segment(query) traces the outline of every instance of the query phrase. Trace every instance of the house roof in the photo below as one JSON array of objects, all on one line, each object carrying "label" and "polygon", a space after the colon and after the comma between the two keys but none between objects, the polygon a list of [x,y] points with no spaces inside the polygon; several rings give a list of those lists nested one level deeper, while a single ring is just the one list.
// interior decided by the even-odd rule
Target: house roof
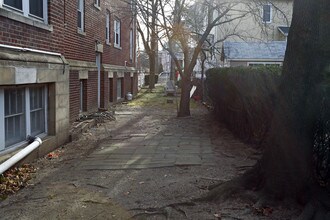
[{"label": "house roof", "polygon": [[282,61],[284,58],[286,47],[287,42],[283,41],[273,41],[271,42],[224,42],[223,46],[224,58],[231,60],[278,60]]},{"label": "house roof", "polygon": [[291,27],[285,26],[279,26],[278,29],[283,35],[287,37],[288,36],[289,28]]}]

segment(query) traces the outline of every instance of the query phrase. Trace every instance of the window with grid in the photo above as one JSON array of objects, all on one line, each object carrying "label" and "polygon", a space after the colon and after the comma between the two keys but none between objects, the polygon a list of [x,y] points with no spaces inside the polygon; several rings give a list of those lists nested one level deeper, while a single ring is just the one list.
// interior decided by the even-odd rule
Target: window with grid
[{"label": "window with grid", "polygon": [[37,19],[42,20],[46,23],[47,23],[47,15],[48,9],[47,11],[48,4],[47,6],[48,2],[47,0],[4,0],[3,5],[4,3],[5,8],[21,13],[25,16],[28,17],[32,17]]},{"label": "window with grid", "polygon": [[26,119],[25,104],[25,92],[24,88],[20,89],[4,89],[4,111],[5,133],[5,148],[15,143],[21,142],[21,141],[25,140],[26,136],[26,132],[25,123]]},{"label": "window with grid", "polygon": [[30,103],[30,115],[31,135],[33,136],[45,132],[45,102],[44,91],[44,87],[34,87],[36,88],[31,88],[29,89]]},{"label": "window with grid", "polygon": [[116,47],[120,47],[121,45],[121,39],[120,41],[121,35],[121,25],[120,20],[116,19],[114,21],[114,46]]},{"label": "window with grid", "polygon": [[123,78],[117,78],[117,100],[121,99],[122,97],[123,99],[123,93],[122,95],[123,91],[122,93],[123,85]]},{"label": "window with grid", "polygon": [[77,13],[78,11],[77,23],[78,29],[83,32],[84,32],[84,0],[78,0],[78,4]]},{"label": "window with grid", "polygon": [[28,135],[35,136],[43,133],[47,133],[47,86],[36,86],[34,87],[4,88],[0,88],[0,150],[10,147],[21,142],[25,141]]},{"label": "window with grid", "polygon": [[129,35],[129,40],[130,44],[129,45],[129,53],[130,61],[134,61],[133,60],[134,44],[133,31],[131,28]]},{"label": "window with grid", "polygon": [[108,10],[106,13],[106,43],[109,44],[110,44],[110,13]]},{"label": "window with grid", "polygon": [[262,19],[264,23],[270,23],[271,21],[271,5],[269,4],[265,4],[264,6],[263,4],[262,13]]}]

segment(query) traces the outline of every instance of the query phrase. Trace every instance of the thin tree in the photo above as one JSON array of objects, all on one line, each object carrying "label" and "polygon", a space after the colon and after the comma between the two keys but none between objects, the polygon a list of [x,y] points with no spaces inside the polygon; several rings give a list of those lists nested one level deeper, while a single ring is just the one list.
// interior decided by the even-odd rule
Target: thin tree
[{"label": "thin tree", "polygon": [[157,20],[159,8],[159,0],[133,0],[132,3],[135,7],[136,11],[135,12],[138,17],[137,22],[137,31],[139,32],[145,50],[148,55],[149,59],[149,89],[155,88],[155,76],[158,69],[157,63],[158,51],[158,39]]},{"label": "thin tree", "polygon": [[[164,42],[160,41],[164,48],[168,51],[174,62],[181,77],[181,96],[178,114],[179,117],[190,116],[190,92],[192,85],[192,74],[198,58],[203,46],[209,35],[214,28],[234,21],[238,21],[244,17],[250,12],[246,11],[240,11],[240,13],[233,13],[237,4],[228,2],[206,1],[197,1],[175,0],[173,1],[167,2],[166,6],[160,1],[160,26],[162,27],[163,35],[162,35],[166,40],[168,47],[166,47]],[[174,45],[178,45],[183,54],[183,67],[180,63]],[[218,39],[216,43],[222,42],[230,36],[237,35],[234,28],[234,31],[225,35],[220,39]],[[170,16],[167,10],[168,8],[172,10]]]}]

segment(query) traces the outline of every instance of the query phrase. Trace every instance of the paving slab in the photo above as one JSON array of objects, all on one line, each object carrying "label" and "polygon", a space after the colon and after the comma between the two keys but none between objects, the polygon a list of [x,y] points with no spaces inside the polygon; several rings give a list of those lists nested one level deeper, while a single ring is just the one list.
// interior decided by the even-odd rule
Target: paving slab
[{"label": "paving slab", "polygon": [[[174,115],[162,117],[161,113],[152,112],[147,116],[140,117],[132,111],[121,111],[115,113],[120,115],[116,122],[116,126],[120,129],[120,123],[126,125],[125,129],[118,130],[114,129],[113,137],[101,143],[97,149],[88,156],[85,160],[80,162],[80,168],[85,169],[115,170],[122,169],[143,169],[164,167],[173,166],[211,166],[216,165],[216,157],[214,157],[213,146],[210,136],[205,129],[208,129],[201,120],[191,118],[187,119],[179,119]],[[135,122],[130,124],[130,120]],[[154,115],[155,113],[160,115]]]}]

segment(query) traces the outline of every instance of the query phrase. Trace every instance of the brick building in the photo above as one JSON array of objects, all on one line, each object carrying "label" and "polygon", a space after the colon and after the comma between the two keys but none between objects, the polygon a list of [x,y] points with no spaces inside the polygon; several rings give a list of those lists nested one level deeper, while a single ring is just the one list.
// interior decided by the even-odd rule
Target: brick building
[{"label": "brick building", "polygon": [[77,119],[80,113],[96,111],[101,108],[107,108],[113,103],[123,100],[128,92],[137,94],[137,74],[135,70],[135,22],[130,5],[119,0],[78,0],[74,1],[56,0],[2,0],[0,4],[0,154],[4,154],[26,145],[25,138],[29,135],[42,137],[44,143],[34,155],[39,156],[44,154],[69,140],[69,132],[70,124]]}]

